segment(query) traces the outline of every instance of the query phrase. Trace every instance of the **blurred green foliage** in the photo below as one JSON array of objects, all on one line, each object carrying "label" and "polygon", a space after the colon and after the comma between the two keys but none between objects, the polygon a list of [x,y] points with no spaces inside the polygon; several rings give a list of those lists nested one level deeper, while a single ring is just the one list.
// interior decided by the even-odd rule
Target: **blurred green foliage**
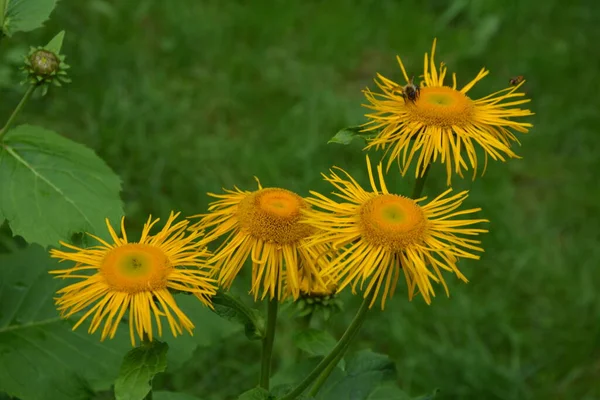
[{"label": "blurred green foliage", "polygon": [[[354,349],[368,348],[390,355],[395,362],[398,385],[415,396],[441,389],[436,399],[600,399],[600,302],[595,284],[600,281],[600,190],[597,174],[600,169],[600,102],[596,82],[600,60],[600,5],[591,0],[568,3],[555,0],[417,1],[368,0],[294,1],[148,1],[124,2],[63,0],[43,29],[0,41],[0,115],[7,116],[24,92],[15,82],[19,57],[32,45],[45,43],[61,29],[68,31],[63,47],[74,83],[31,101],[19,121],[38,123],[92,147],[124,180],[123,196],[130,225],[139,229],[149,214],[165,216],[174,208],[188,215],[206,211],[207,193],[230,187],[255,188],[254,174],[267,186],[282,186],[306,196],[311,189],[330,191],[319,175],[335,163],[367,182],[360,142],[345,146],[326,143],[340,128],[364,122],[361,89],[371,84],[376,71],[398,81],[401,75],[394,56],[400,54],[411,72],[420,73],[424,52],[430,50],[432,39],[438,37],[438,59],[458,74],[459,85],[467,83],[483,65],[492,73],[471,92],[474,97],[505,88],[511,76],[526,75],[525,90],[532,99],[534,130],[520,137],[522,159],[501,163],[491,162],[483,179],[456,181],[455,187],[473,189],[467,205],[483,207],[482,215],[490,220],[490,233],[483,237],[486,252],[480,261],[459,264],[470,284],[451,283],[451,299],[440,294],[429,307],[418,298],[409,303],[401,287],[384,312],[373,310]],[[155,378],[158,390],[180,391],[211,400],[228,399],[257,384],[259,348],[241,336],[199,350],[187,364]],[[291,347],[294,325],[282,318],[276,342],[276,370],[295,362]],[[333,334],[338,338],[359,300],[344,295],[347,311],[332,317]],[[444,170],[434,168],[424,194],[435,195],[444,188]],[[402,180],[392,170],[389,180],[406,194],[414,179],[410,176]]]}]

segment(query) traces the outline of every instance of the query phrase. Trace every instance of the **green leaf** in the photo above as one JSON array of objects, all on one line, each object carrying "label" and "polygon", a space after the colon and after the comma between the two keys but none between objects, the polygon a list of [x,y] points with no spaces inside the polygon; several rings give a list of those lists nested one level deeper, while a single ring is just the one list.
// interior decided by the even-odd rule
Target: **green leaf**
[{"label": "green leaf", "polygon": [[167,365],[166,358],[168,347],[167,343],[156,341],[143,343],[139,346],[129,351],[125,356],[114,388],[115,394],[117,400],[143,400],[150,391],[153,378],[157,374],[165,371]]},{"label": "green leaf", "polygon": [[336,143],[346,145],[350,144],[355,138],[360,138],[364,140],[369,139],[374,137],[378,134],[371,132],[369,133],[363,132],[364,127],[361,125],[357,126],[353,126],[344,128],[337,132],[327,143]]},{"label": "green leaf", "polygon": [[108,389],[116,377],[123,355],[131,346],[126,328],[119,330],[115,339],[100,342],[98,335],[88,335],[84,326],[72,332],[74,321],[60,319],[53,303],[53,295],[63,282],[50,276],[47,271],[58,268],[58,261],[49,258],[46,251],[39,246],[34,245],[11,254],[0,255],[0,390],[23,400],[89,399],[91,391]]},{"label": "green leaf", "polygon": [[437,397],[437,393],[438,394],[440,390],[436,388],[433,392],[414,398],[413,400],[432,400]]},{"label": "green leaf", "polygon": [[243,393],[238,397],[238,400],[268,400],[272,399],[268,391],[263,388],[257,387]]},{"label": "green leaf", "polygon": [[165,391],[152,391],[152,399],[155,400],[200,400],[199,398],[188,394],[182,393],[173,392]]},{"label": "green leaf", "polygon": [[169,366],[169,370],[173,371],[180,367],[187,361],[193,357],[194,353],[197,349],[212,346],[213,344],[222,342],[232,335],[240,332],[242,327],[238,324],[219,317],[212,310],[200,303],[198,299],[191,295],[180,294],[175,296],[175,300],[182,311],[192,322],[195,326],[192,337],[185,332],[174,339],[170,330],[164,330],[162,340],[169,343],[169,351],[167,355],[167,361]]},{"label": "green leaf", "polygon": [[52,39],[50,41],[45,47],[44,45],[44,49],[52,52],[57,55],[59,55],[61,50],[65,33],[64,29],[63,31],[60,32]]},{"label": "green leaf", "polygon": [[395,384],[390,383],[377,387],[367,398],[367,400],[410,400],[410,396],[408,396],[405,392],[398,388]]},{"label": "green leaf", "polygon": [[395,378],[395,366],[393,362],[388,356],[372,352],[369,350],[364,350],[352,355],[346,359],[346,376],[334,382],[328,382],[317,396],[317,400],[333,400],[342,399],[367,400],[371,394],[384,382]]},{"label": "green leaf", "polygon": [[[282,367],[277,369],[270,379],[270,383],[273,388],[272,394],[281,395],[282,391],[289,392],[294,387],[318,365],[322,358],[320,357],[311,357],[285,363]],[[331,381],[336,382],[345,376],[345,374],[340,368],[336,367],[330,376]]]},{"label": "green leaf", "polygon": [[214,306],[214,310],[216,314],[231,321],[235,321],[242,324],[244,327],[246,336],[252,340],[261,339],[264,335],[265,324],[264,319],[258,310],[248,307],[238,298],[228,293],[220,291],[212,299]]},{"label": "green leaf", "polygon": [[0,149],[0,219],[6,218],[14,234],[22,236],[27,242],[34,242],[45,246],[57,244],[59,240],[69,240],[72,234],[79,232],[89,232],[105,238],[107,234],[105,217],[118,226],[119,220],[123,214],[122,203],[119,197],[120,187],[120,180],[100,158],[90,149],[43,128],[29,125],[22,125],[8,132],[4,144]]},{"label": "green leaf", "polygon": [[56,0],[7,0],[6,11],[1,28],[3,33],[8,36],[20,31],[25,32],[33,30],[43,26],[43,24],[49,17],[56,5]]},{"label": "green leaf", "polygon": [[327,332],[311,328],[297,332],[294,336],[293,339],[294,344],[299,348],[312,356],[323,356],[328,354],[335,346],[337,342],[333,336]]}]

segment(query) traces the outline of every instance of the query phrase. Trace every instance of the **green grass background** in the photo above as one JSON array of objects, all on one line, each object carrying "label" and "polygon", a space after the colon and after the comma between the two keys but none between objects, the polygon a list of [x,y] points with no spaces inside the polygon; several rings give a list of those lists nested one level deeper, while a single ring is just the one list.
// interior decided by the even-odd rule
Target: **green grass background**
[{"label": "green grass background", "polygon": [[[438,37],[438,61],[444,61],[465,85],[483,65],[492,71],[473,91],[474,98],[504,88],[509,78],[523,73],[528,79],[524,89],[532,99],[533,128],[528,135],[519,134],[521,159],[503,163],[491,162],[483,179],[456,181],[455,187],[472,190],[467,206],[481,206],[491,232],[482,238],[486,251],[480,261],[459,264],[471,283],[465,285],[450,277],[451,299],[440,294],[429,307],[420,298],[408,303],[402,284],[384,312],[373,310],[354,349],[369,347],[388,354],[397,362],[397,384],[414,396],[439,387],[439,399],[600,399],[600,250],[599,127],[600,7],[596,1],[516,0],[296,1],[137,1],[126,2],[62,0],[45,28],[2,43],[0,81],[3,92],[0,113],[7,116],[23,91],[12,83],[12,66],[28,44],[44,44],[60,29],[68,31],[63,49],[71,68],[72,84],[31,101],[19,120],[41,124],[95,149],[124,180],[123,196],[131,226],[139,228],[150,214],[164,216],[173,208],[191,214],[205,211],[209,199],[205,194],[234,186],[252,190],[256,174],[266,186],[282,186],[307,196],[309,190],[331,191],[319,176],[334,164],[347,169],[366,184],[364,154],[359,143],[347,146],[325,144],[339,128],[365,122],[362,91],[378,72],[398,81],[402,78],[394,57],[401,54],[411,74],[421,74],[424,51],[429,51],[433,37]],[[158,379],[158,387],[194,393],[206,399],[227,399],[256,384],[259,344],[234,337],[201,351],[184,369]],[[275,365],[284,366],[288,361],[291,322],[282,320]],[[359,301],[345,296],[347,312],[332,318],[333,334],[339,336]],[[424,193],[433,196],[444,189],[443,169],[436,167]],[[407,195],[414,178],[400,180],[395,174],[388,179]]]}]

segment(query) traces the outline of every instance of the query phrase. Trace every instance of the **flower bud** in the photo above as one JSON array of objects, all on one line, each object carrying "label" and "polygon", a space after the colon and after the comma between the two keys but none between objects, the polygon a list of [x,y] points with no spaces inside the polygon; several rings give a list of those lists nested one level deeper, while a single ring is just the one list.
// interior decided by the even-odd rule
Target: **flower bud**
[{"label": "flower bud", "polygon": [[57,86],[70,82],[66,72],[69,67],[64,61],[64,56],[58,54],[46,48],[39,47],[37,48],[32,48],[28,56],[25,57],[25,64],[22,68],[27,77],[23,83],[29,83],[41,87],[42,94],[46,93],[50,84]]},{"label": "flower bud", "polygon": [[328,319],[331,314],[341,311],[343,306],[341,301],[336,294],[336,285],[331,283],[324,287],[318,287],[308,284],[310,283],[306,280],[301,283],[300,297],[296,303],[296,311],[298,317],[302,317],[319,312],[323,314],[324,318]]},{"label": "flower bud", "polygon": [[36,51],[30,55],[29,60],[31,71],[36,74],[44,77],[48,77],[58,72],[61,61],[58,56],[51,52],[46,50],[41,49]]}]

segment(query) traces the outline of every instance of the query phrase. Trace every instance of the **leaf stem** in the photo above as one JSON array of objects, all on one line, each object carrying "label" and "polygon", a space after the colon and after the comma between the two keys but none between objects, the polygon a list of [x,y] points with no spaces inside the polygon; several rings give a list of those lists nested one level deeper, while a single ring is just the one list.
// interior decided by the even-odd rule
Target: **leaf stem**
[{"label": "leaf stem", "polygon": [[[328,368],[330,364],[342,357],[354,337],[361,327],[373,295],[367,295],[364,299],[354,318],[336,345],[328,355],[314,368],[312,372],[289,393],[281,398],[281,400],[293,400],[303,393],[306,388],[324,371]],[[326,375],[324,379],[328,378]]]},{"label": "leaf stem", "polygon": [[0,131],[0,143],[7,132],[14,121],[17,115],[18,115],[37,87],[37,85],[32,84],[27,90],[19,103],[12,113],[4,126]]},{"label": "leaf stem", "polygon": [[269,390],[269,386],[271,363],[272,353],[274,341],[278,307],[278,302],[276,298],[268,299],[267,322],[265,336],[262,342],[261,370],[260,379],[260,387]]}]

